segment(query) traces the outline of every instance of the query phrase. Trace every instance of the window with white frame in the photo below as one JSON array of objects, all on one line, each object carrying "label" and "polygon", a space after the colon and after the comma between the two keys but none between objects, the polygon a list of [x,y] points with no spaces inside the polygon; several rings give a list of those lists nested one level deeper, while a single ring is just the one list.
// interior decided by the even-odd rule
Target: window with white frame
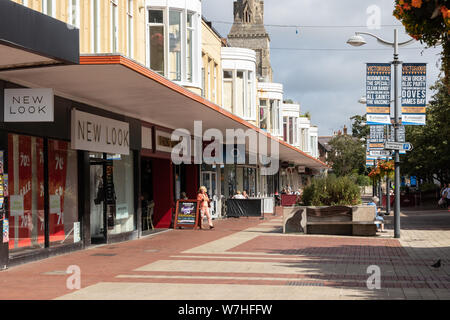
[{"label": "window with white frame", "polygon": [[256,120],[255,109],[253,102],[253,83],[254,72],[247,70],[225,70],[223,80],[223,90],[222,94],[224,103],[230,111],[245,119],[249,119]]},{"label": "window with white frame", "polygon": [[118,31],[119,26],[118,23],[118,0],[110,0],[111,4],[111,48],[112,52],[118,52],[119,48]]},{"label": "window with white frame", "polygon": [[28,6],[28,0],[21,0],[21,2],[20,3],[24,6]]},{"label": "window with white frame", "polygon": [[91,5],[92,5],[91,9],[92,15],[92,25],[91,32],[92,44],[93,52],[95,53],[99,53],[101,49],[100,46],[100,37],[101,33],[100,28],[100,1],[102,0],[92,0]]},{"label": "window with white frame", "polygon": [[208,89],[208,93],[207,98],[208,100],[212,100],[212,92],[211,71],[211,67],[212,63],[211,62],[212,60],[208,58],[207,69]]},{"label": "window with white frame", "polygon": [[253,72],[251,71],[247,71],[246,95],[246,105],[244,111],[244,117],[249,118],[254,118],[253,99]]},{"label": "window with white frame", "polygon": [[[197,42],[196,37],[197,15],[193,12],[181,9],[169,8],[148,8],[149,18],[150,47],[149,54],[150,68],[158,72],[174,81],[188,82],[192,82],[199,77],[195,71],[196,64],[195,56],[197,52],[196,47]],[[153,68],[158,67],[158,69]]]},{"label": "window with white frame", "polygon": [[236,73],[236,79],[235,83],[236,87],[236,104],[234,109],[234,113],[242,117],[244,116],[245,102],[245,71],[239,70]]},{"label": "window with white frame", "polygon": [[150,55],[150,68],[156,72],[160,73],[161,75],[165,75],[165,33],[164,14],[164,10],[149,10],[149,33]]},{"label": "window with white frame", "polygon": [[205,88],[205,82],[206,84],[205,78],[206,76],[205,69],[206,68],[202,67],[201,72],[201,81],[202,97],[206,97]]},{"label": "window with white frame", "polygon": [[80,0],[68,0],[68,23],[75,27],[80,28]]},{"label": "window with white frame", "polygon": [[278,135],[280,130],[280,124],[279,105],[279,100],[275,100],[271,99],[270,102],[270,125],[273,134]]},{"label": "window with white frame", "polygon": [[214,87],[212,91],[213,96],[212,101],[217,104],[218,103],[217,99],[217,92],[218,88],[217,73],[218,66],[215,62],[214,65],[213,71],[214,81]]},{"label": "window with white frame", "polygon": [[193,44],[194,36],[194,22],[193,20],[194,14],[190,12],[189,11],[186,15],[186,80],[190,82],[192,82],[193,76],[193,51],[194,42]]},{"label": "window with white frame", "polygon": [[233,90],[233,71],[231,70],[224,70],[223,73],[223,92],[222,94],[223,98],[223,102],[224,108],[225,108],[230,111],[234,110],[233,109],[233,95],[234,97]]},{"label": "window with white frame", "polygon": [[289,117],[289,139],[288,143],[292,145],[294,142],[293,138],[294,134],[294,122],[293,117]]},{"label": "window with white frame", "polygon": [[56,4],[55,0],[42,0],[42,13],[46,14],[50,16],[55,17],[56,8]]},{"label": "window with white frame", "polygon": [[259,102],[260,108],[260,113],[259,117],[260,123],[260,128],[266,130],[267,130],[268,126],[268,116],[269,112],[268,111],[267,100],[263,99],[260,99],[260,104]]},{"label": "window with white frame", "polygon": [[298,119],[297,117],[293,117],[293,143],[294,145],[298,145]]},{"label": "window with white frame", "polygon": [[133,15],[134,10],[134,6],[133,0],[127,0],[127,55],[131,58],[135,57],[134,56],[134,13]]},{"label": "window with white frame", "polygon": [[169,68],[169,80],[181,81],[181,64],[182,28],[181,11],[171,9],[169,12]]}]

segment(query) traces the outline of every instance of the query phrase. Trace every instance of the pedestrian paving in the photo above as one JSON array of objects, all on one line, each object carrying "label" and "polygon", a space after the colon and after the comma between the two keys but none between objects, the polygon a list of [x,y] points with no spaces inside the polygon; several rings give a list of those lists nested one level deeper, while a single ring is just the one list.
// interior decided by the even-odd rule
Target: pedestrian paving
[{"label": "pedestrian paving", "polygon": [[[446,210],[424,211],[404,210],[402,218],[402,239],[394,239],[392,230],[377,237],[361,237],[318,235],[282,234],[282,220],[280,216],[270,216],[263,220],[256,218],[229,219],[216,221],[214,230],[172,230],[137,240],[111,245],[106,245],[13,268],[0,273],[0,299],[70,299],[195,300],[264,300],[319,299],[323,300],[384,299],[450,299],[450,227],[450,215]],[[78,265],[81,270],[81,290],[69,290],[66,286],[67,275],[65,271],[69,265]],[[368,272],[369,266],[378,266],[380,271],[381,289],[369,289],[367,282],[373,271]],[[430,267],[438,258],[443,263],[440,268]],[[414,227],[421,221],[420,228]]]}]

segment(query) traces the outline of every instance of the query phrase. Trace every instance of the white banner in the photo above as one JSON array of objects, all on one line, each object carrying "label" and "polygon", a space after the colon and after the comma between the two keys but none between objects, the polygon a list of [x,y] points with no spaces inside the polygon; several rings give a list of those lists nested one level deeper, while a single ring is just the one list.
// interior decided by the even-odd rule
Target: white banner
[{"label": "white banner", "polygon": [[83,112],[74,109],[72,110],[71,133],[71,149],[118,154],[129,155],[130,149],[130,141],[129,124],[127,123]]},{"label": "white banner", "polygon": [[54,94],[53,89],[4,89],[4,122],[54,122]]}]

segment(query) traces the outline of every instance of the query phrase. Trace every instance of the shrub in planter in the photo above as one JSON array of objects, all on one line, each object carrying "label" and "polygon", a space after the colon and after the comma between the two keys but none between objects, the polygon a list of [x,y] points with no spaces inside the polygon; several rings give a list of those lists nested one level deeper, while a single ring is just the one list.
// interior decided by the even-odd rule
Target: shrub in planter
[{"label": "shrub in planter", "polygon": [[302,198],[304,206],[323,206],[348,205],[348,206],[361,204],[360,188],[351,177],[345,176],[337,178],[333,174],[325,178],[317,178],[312,181],[311,185],[304,189]]}]

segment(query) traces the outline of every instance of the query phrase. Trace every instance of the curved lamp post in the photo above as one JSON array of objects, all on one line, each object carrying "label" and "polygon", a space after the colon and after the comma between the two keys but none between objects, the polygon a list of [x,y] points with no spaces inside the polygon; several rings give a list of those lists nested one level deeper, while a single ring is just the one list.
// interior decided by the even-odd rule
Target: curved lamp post
[{"label": "curved lamp post", "polygon": [[[398,142],[398,138],[397,134],[400,121],[399,121],[398,98],[398,65],[402,63],[398,57],[398,48],[409,44],[415,40],[413,39],[400,43],[398,41],[398,30],[394,28],[394,42],[389,42],[371,33],[363,32],[355,32],[355,35],[350,38],[347,43],[353,46],[358,47],[366,44],[366,42],[362,35],[367,35],[375,38],[379,43],[394,48],[394,57],[393,62],[390,63],[394,65],[394,130],[395,142]],[[400,238],[400,166],[399,151],[395,150],[395,194],[394,217],[394,234],[395,238]]]}]

